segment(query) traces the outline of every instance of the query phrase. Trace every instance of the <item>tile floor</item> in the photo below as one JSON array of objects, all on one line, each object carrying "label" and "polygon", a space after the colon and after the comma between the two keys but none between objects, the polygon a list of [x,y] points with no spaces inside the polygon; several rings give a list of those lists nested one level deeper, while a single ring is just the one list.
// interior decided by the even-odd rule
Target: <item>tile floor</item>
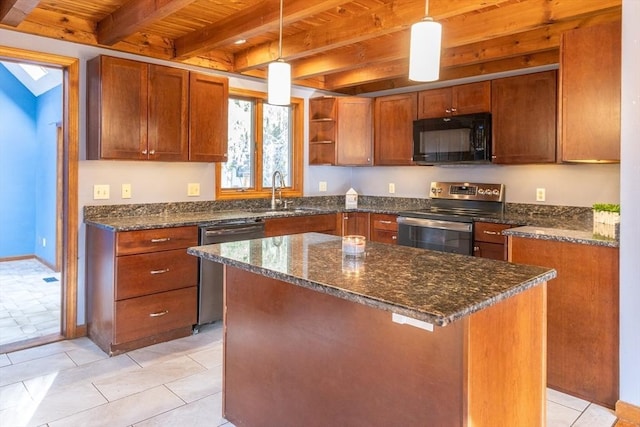
[{"label": "tile floor", "polygon": [[[60,324],[61,290],[60,273],[56,273],[36,259],[27,259],[23,260],[7,261],[0,262],[0,345],[16,342],[47,335],[60,333]],[[49,283],[42,279],[52,277],[58,280]]]},{"label": "tile floor", "polygon": [[[221,416],[222,358],[222,328],[220,324],[204,325],[199,334],[133,351],[110,358],[86,338],[58,342],[28,349],[0,355],[0,427],[33,426],[65,427],[82,426],[138,427],[157,426],[215,426],[234,427]],[[609,410],[552,390],[548,390],[548,427],[611,427],[615,422],[615,416]]]}]

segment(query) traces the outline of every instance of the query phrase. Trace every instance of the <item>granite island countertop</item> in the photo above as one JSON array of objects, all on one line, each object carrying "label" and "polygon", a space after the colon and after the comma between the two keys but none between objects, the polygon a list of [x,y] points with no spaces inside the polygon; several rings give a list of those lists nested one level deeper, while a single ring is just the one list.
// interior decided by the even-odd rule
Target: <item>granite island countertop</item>
[{"label": "granite island countertop", "polygon": [[365,256],[361,258],[343,257],[340,237],[314,233],[300,234],[193,247],[186,250],[189,254],[348,300],[403,315],[439,326],[446,325],[555,277],[556,271],[551,269],[400,246],[367,242]]}]

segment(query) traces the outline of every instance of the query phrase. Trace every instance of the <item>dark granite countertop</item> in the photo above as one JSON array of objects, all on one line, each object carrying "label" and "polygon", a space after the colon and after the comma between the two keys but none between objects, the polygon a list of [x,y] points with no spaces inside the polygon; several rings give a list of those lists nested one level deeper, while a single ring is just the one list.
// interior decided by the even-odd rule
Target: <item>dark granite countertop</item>
[{"label": "dark granite countertop", "polygon": [[[224,222],[249,219],[262,220],[272,218],[355,211],[375,213],[400,214],[404,211],[429,207],[429,199],[379,197],[363,196],[357,210],[344,209],[344,199],[338,196],[306,197],[291,200],[292,208],[285,210],[272,211],[264,206],[264,201],[242,200],[231,202],[194,202],[140,205],[90,206],[85,207],[85,223],[113,231],[125,231],[195,225],[213,225]],[[618,240],[602,238],[593,234],[591,209],[583,207],[534,205],[522,204],[507,204],[506,212],[502,215],[474,218],[478,221],[534,227],[545,232],[537,233],[524,229],[521,233],[528,233],[527,237],[618,247]],[[511,230],[506,234],[515,235],[519,229]]]},{"label": "dark granite countertop", "polygon": [[619,247],[619,241],[615,239],[609,238],[602,236],[594,235],[592,231],[569,230],[565,229],[537,227],[533,226],[524,226],[508,229],[503,231],[504,235],[545,240],[561,241],[566,242],[584,244],[598,246]]},{"label": "dark granite countertop", "polygon": [[300,234],[194,247],[187,249],[190,254],[345,299],[441,326],[448,324],[555,277],[557,272],[552,269],[399,246],[368,242],[364,258],[343,257],[340,237],[314,233]]}]

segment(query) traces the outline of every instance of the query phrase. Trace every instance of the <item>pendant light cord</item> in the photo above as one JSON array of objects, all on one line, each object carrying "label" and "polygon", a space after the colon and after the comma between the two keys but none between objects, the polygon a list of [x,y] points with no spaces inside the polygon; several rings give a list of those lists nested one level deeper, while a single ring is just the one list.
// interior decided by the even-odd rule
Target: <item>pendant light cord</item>
[{"label": "pendant light cord", "polygon": [[425,0],[425,16],[428,16],[429,14],[429,0]]},{"label": "pendant light cord", "polygon": [[279,25],[279,36],[278,55],[278,59],[282,59],[282,43],[283,23],[283,0],[280,0],[280,4]]}]

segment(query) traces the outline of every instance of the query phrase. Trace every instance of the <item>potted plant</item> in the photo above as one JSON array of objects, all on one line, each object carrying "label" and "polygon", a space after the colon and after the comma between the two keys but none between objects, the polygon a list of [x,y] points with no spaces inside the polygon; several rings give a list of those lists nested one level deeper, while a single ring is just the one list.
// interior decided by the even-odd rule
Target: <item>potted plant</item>
[{"label": "potted plant", "polygon": [[593,205],[593,230],[594,234],[610,238],[619,238],[620,209],[620,204],[610,204],[598,203]]}]

